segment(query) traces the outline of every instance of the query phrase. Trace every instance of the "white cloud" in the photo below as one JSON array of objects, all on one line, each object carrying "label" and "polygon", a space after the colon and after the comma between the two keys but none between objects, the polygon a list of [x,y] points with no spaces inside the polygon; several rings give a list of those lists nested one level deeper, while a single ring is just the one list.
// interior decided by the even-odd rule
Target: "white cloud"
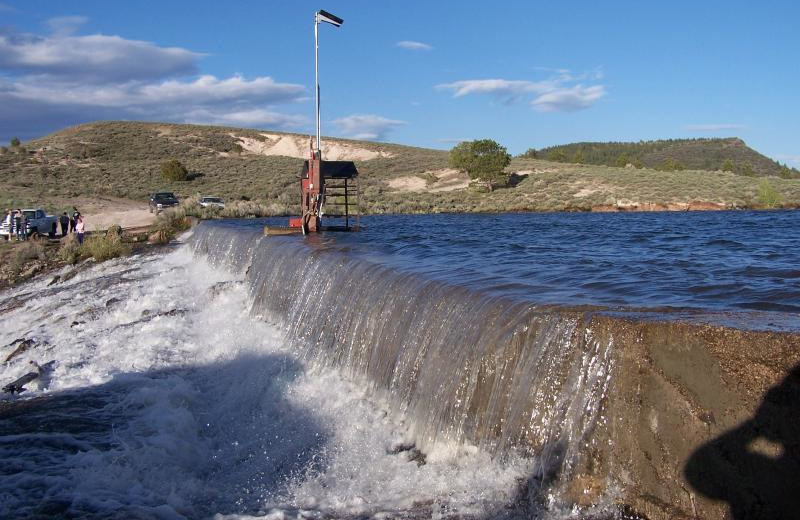
[{"label": "white cloud", "polygon": [[183,121],[188,123],[221,125],[243,127],[297,128],[308,123],[308,118],[304,116],[282,114],[263,109],[250,109],[228,112],[205,109],[197,109],[184,114]]},{"label": "white cloud", "polygon": [[553,88],[552,82],[535,82],[519,80],[491,79],[484,79],[480,80],[466,80],[450,83],[437,85],[436,88],[442,90],[451,90],[456,98],[472,94],[486,94],[494,96],[506,102],[512,102],[516,101],[525,94],[534,93],[543,93]]},{"label": "white cloud", "polygon": [[95,35],[79,36],[65,36],[55,35],[48,37],[26,34],[0,33],[0,68],[19,74],[47,76],[47,80],[113,81],[148,80],[165,77],[192,74],[197,71],[196,62],[201,55],[181,48],[171,47],[160,47],[148,42],[124,39],[118,36]]},{"label": "white cloud", "polygon": [[193,103],[230,102],[245,100],[252,102],[272,104],[294,100],[305,92],[303,85],[275,82],[271,77],[260,77],[249,81],[239,76],[222,80],[210,75],[204,75],[192,82],[186,82],[171,80],[158,84],[144,86],[140,92],[144,100],[160,103],[167,102],[181,102],[187,99],[191,99]]},{"label": "white cloud", "polygon": [[70,83],[40,83],[26,79],[20,80],[9,89],[5,89],[5,94],[17,98],[66,105],[129,108],[133,107],[184,106],[201,106],[211,104],[227,104],[259,103],[274,104],[294,101],[306,92],[302,85],[275,82],[271,77],[263,77],[247,80],[238,76],[222,80],[210,75],[204,75],[192,81],[169,80],[158,83],[127,82],[119,84],[107,84],[101,85],[85,84],[77,89]]},{"label": "white cloud", "polygon": [[83,16],[63,16],[49,19],[46,23],[55,37],[62,37],[71,35],[89,20]]},{"label": "white cloud", "polygon": [[353,115],[334,120],[333,122],[345,136],[351,137],[356,139],[373,140],[383,140],[388,132],[407,123],[404,121],[389,119],[381,116],[366,114],[364,115]]},{"label": "white cloud", "polygon": [[297,128],[308,123],[306,117],[282,113],[275,109],[276,105],[302,102],[307,96],[305,86],[279,82],[267,76],[248,79],[240,75],[224,78],[207,75],[195,76],[201,55],[186,49],[160,47],[152,43],[102,35],[72,36],[70,32],[86,20],[80,17],[65,17],[51,20],[48,25],[56,32],[49,36],[13,33],[0,29],[0,140],[10,134],[30,138],[70,125],[97,119],[143,119],[182,122],[196,122],[281,129]]},{"label": "white cloud", "polygon": [[569,88],[561,88],[542,94],[535,99],[531,103],[536,110],[547,112],[556,112],[575,111],[588,108],[593,105],[600,99],[606,95],[605,88],[601,85],[586,87],[580,85],[576,85]]},{"label": "white cloud", "polygon": [[496,79],[484,79],[464,80],[437,85],[436,89],[452,91],[455,98],[476,94],[489,95],[505,103],[514,103],[522,100],[529,96],[535,96],[531,103],[534,108],[541,111],[573,111],[590,107],[606,94],[605,88],[601,85],[584,86],[575,82],[586,80],[599,80],[602,76],[602,72],[596,72],[574,76],[566,69],[559,69],[553,77],[539,81]]},{"label": "white cloud", "polygon": [[426,51],[434,49],[431,45],[421,42],[404,40],[397,42],[396,46],[402,48],[410,50],[424,50]]},{"label": "white cloud", "polygon": [[712,131],[710,132],[729,130],[735,130],[744,129],[745,125],[741,124],[721,123],[715,123],[713,124],[692,124],[686,125],[686,130],[697,131]]}]

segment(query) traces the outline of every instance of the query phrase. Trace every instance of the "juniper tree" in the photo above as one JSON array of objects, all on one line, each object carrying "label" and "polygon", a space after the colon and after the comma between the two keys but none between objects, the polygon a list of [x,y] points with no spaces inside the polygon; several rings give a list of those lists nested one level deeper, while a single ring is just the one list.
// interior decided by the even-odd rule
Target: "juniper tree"
[{"label": "juniper tree", "polygon": [[507,184],[508,176],[504,171],[505,167],[510,163],[511,158],[506,148],[489,139],[462,142],[453,148],[450,153],[450,166],[466,171],[471,178],[485,183],[491,192],[494,185]]}]

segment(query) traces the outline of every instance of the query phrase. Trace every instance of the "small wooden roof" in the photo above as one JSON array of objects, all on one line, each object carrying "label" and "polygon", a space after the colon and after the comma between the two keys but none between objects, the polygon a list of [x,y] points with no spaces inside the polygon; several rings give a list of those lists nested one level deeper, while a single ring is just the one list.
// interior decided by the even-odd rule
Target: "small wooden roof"
[{"label": "small wooden roof", "polygon": [[[358,171],[353,161],[321,161],[320,169],[323,178],[344,179],[350,179],[358,176]],[[303,164],[301,175],[304,179],[308,176],[309,162],[307,159]]]}]

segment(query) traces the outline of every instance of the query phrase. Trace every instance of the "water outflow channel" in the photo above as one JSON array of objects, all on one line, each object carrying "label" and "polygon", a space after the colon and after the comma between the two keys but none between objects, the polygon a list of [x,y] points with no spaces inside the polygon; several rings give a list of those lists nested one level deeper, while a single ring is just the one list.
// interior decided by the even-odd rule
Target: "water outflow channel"
[{"label": "water outflow channel", "polygon": [[243,276],[250,294],[252,317],[279,325],[285,332],[285,340],[310,366],[334,368],[384,402],[408,422],[407,436],[422,453],[435,452],[438,446],[475,446],[501,463],[522,455],[532,464],[526,485],[541,488],[556,505],[563,488],[589,462],[593,449],[592,430],[604,420],[602,402],[611,380],[612,362],[610,344],[595,340],[580,313],[559,312],[394,270],[315,243],[283,237],[264,238],[254,232],[233,232],[225,226],[203,225],[196,230],[192,245],[196,254],[212,264]]},{"label": "water outflow channel", "polygon": [[605,504],[576,514],[562,496],[580,468],[591,463],[593,428],[604,421],[602,404],[613,370],[608,344],[595,340],[577,313],[560,313],[407,274],[304,242],[202,223],[184,245],[167,254],[118,259],[85,270],[69,280],[51,285],[47,277],[3,293],[1,307],[0,356],[8,357],[17,338],[32,338],[35,343],[0,367],[0,381],[7,382],[30,370],[30,360],[43,365],[43,375],[19,397],[3,396],[0,405],[0,518],[251,518],[464,518],[531,517],[570,518],[602,512]]}]

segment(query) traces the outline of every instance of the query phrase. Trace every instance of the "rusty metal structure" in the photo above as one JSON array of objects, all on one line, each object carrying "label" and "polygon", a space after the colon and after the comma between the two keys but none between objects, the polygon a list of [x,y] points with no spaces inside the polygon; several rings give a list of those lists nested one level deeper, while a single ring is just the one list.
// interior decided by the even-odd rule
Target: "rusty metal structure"
[{"label": "rusty metal structure", "polygon": [[[323,10],[316,11],[314,20],[315,52],[316,142],[311,142],[309,160],[304,162],[300,176],[301,216],[296,218],[289,218],[289,228],[265,227],[265,234],[315,233],[323,230],[334,231],[357,231],[359,227],[358,185],[357,180],[358,172],[353,161],[323,161],[322,156],[320,119],[319,54],[318,26],[322,21],[338,27],[343,23],[342,19]],[[328,221],[324,226],[323,217]]]},{"label": "rusty metal structure", "polygon": [[[320,151],[312,147],[310,159],[304,162],[300,177],[301,199],[301,217],[289,219],[290,228],[301,230],[304,234],[322,231],[357,231],[359,226],[358,191],[358,171],[353,161],[322,161]],[[322,223],[324,216],[327,224]]]}]

